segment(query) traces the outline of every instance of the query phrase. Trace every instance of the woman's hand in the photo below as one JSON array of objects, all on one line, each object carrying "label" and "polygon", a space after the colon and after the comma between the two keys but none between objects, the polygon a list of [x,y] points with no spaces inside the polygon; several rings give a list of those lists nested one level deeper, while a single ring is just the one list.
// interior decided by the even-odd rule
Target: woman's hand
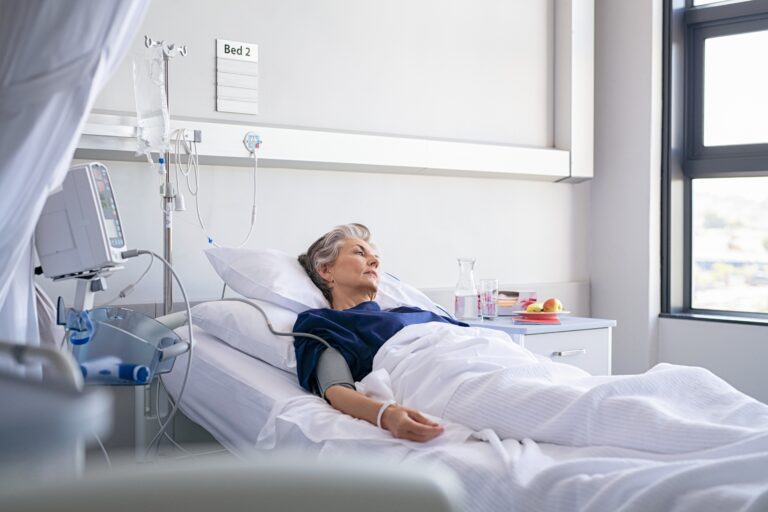
[{"label": "woman's hand", "polygon": [[383,414],[381,420],[382,427],[387,430],[396,438],[420,442],[426,442],[431,440],[440,435],[444,431],[443,427],[425,417],[417,410],[395,404],[393,404],[386,409]]},{"label": "woman's hand", "polygon": [[[428,419],[416,410],[396,404],[387,407],[384,411],[381,418],[381,426],[396,438],[420,442],[426,442],[440,435],[444,430],[442,426]],[[332,385],[325,393],[326,398],[334,408],[353,417],[365,420],[376,426],[378,412],[383,404],[355,390],[342,385]]]}]

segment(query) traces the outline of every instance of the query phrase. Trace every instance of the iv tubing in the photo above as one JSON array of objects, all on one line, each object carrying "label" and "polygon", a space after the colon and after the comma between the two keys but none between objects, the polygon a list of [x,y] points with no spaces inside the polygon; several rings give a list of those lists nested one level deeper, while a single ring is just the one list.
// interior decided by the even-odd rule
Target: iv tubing
[{"label": "iv tubing", "polygon": [[[216,247],[220,247],[206,226],[202,218],[200,211],[200,181],[199,158],[196,142],[192,141],[190,147],[189,143],[186,139],[186,132],[182,129],[177,129],[174,134],[175,150],[174,159],[176,174],[175,172],[177,189],[179,188],[179,183],[178,174],[180,173],[185,177],[190,194],[195,198],[195,210],[198,222],[202,230],[208,238],[210,244]],[[257,213],[257,178],[258,158],[255,151],[252,153],[253,159],[253,193],[250,224],[247,234],[240,244],[233,247],[238,248],[244,247],[251,237],[254,230]],[[181,163],[181,148],[182,144],[189,154],[187,162],[186,169],[183,169]],[[194,173],[194,178],[195,188],[193,192],[190,180],[190,174]]]}]

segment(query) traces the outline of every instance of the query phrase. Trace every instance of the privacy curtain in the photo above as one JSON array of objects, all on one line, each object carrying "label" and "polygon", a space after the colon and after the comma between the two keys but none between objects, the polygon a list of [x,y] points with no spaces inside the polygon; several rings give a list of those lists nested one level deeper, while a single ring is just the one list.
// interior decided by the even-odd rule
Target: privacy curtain
[{"label": "privacy curtain", "polygon": [[141,23],[148,0],[0,0],[0,340],[31,344],[39,344],[32,273],[33,267],[33,231],[48,194],[61,183],[69,167],[82,127],[96,95],[123,57]]}]

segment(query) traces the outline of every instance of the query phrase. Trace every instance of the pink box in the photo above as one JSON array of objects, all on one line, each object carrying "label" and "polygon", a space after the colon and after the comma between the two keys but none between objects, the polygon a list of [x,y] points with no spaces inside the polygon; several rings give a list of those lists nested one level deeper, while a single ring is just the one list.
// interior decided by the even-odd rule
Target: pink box
[{"label": "pink box", "polygon": [[537,300],[537,295],[535,291],[525,290],[518,291],[510,290],[500,290],[498,296],[498,301],[497,303],[499,316],[509,316],[522,309],[529,304]]}]

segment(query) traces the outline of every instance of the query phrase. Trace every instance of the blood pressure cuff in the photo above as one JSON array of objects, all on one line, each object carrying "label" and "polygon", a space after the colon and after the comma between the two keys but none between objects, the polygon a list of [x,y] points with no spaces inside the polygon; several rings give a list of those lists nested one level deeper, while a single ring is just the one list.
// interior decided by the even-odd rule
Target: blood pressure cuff
[{"label": "blood pressure cuff", "polygon": [[328,348],[320,355],[316,369],[316,388],[319,395],[324,398],[327,390],[334,385],[339,385],[347,387],[351,389],[355,389],[353,376],[346,361],[339,351],[332,348]]}]

